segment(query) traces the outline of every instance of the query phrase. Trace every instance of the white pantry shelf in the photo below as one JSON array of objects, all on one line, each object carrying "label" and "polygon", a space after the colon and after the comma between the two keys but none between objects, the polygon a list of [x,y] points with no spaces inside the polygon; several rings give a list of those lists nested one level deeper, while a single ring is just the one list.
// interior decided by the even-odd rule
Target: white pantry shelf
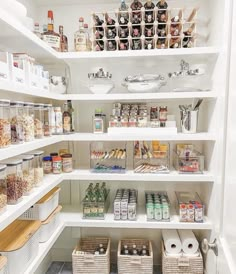
[{"label": "white pantry shelf", "polygon": [[202,174],[180,174],[176,171],[172,171],[168,174],[144,174],[136,173],[130,170],[123,174],[101,173],[94,173],[87,169],[81,169],[83,170],[78,169],[73,171],[72,173],[66,173],[62,175],[64,180],[84,180],[117,181],[136,181],[141,182],[139,181],[152,182],[189,182],[214,182],[214,177],[211,173],[206,171]]},{"label": "white pantry shelf", "polygon": [[107,213],[104,220],[95,220],[83,219],[82,213],[77,211],[80,210],[72,206],[64,206],[61,215],[61,219],[65,224],[65,226],[72,227],[83,227],[106,228],[132,228],[139,229],[137,228],[150,229],[187,229],[210,230],[214,227],[212,223],[206,216],[204,222],[205,223],[187,223],[179,222],[179,217],[176,215],[172,215],[170,222],[148,222],[146,219],[146,213],[141,213],[138,209],[138,216],[136,221],[132,221],[114,220],[114,213]]},{"label": "white pantry shelf", "polygon": [[0,35],[1,45],[1,50],[13,52],[26,52],[33,57],[38,59],[45,60],[48,62],[65,63],[57,58],[57,52],[54,50],[39,38],[19,21],[6,11],[0,7],[0,27],[1,31]]},{"label": "white pantry shelf", "polygon": [[0,231],[2,230],[10,224],[21,215],[30,207],[34,204],[52,189],[60,183],[63,179],[61,175],[46,175],[44,179],[42,185],[38,187],[33,189],[33,191],[30,195],[26,196],[23,196],[22,200],[17,204],[15,205],[7,205],[6,211],[1,214],[0,217]]},{"label": "white pantry shelf", "polygon": [[24,273],[25,274],[31,274],[35,272],[39,266],[41,262],[42,262],[46,255],[50,250],[53,245],[56,241],[62,232],[64,228],[64,222],[61,222],[54,232],[53,233],[48,241],[44,243],[40,243],[39,246],[39,251],[37,255],[31,263],[30,265]]}]

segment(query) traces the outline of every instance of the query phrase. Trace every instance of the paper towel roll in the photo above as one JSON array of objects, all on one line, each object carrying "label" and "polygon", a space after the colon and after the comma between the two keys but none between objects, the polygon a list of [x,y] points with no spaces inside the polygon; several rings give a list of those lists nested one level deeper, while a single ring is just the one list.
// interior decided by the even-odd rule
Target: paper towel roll
[{"label": "paper towel roll", "polygon": [[178,231],[182,246],[182,249],[184,253],[189,254],[194,254],[198,251],[199,247],[199,244],[194,234],[191,230],[180,230]]},{"label": "paper towel roll", "polygon": [[177,230],[162,230],[162,235],[164,243],[165,248],[167,253],[172,254],[179,254],[181,251],[181,247],[182,247],[181,243]]}]

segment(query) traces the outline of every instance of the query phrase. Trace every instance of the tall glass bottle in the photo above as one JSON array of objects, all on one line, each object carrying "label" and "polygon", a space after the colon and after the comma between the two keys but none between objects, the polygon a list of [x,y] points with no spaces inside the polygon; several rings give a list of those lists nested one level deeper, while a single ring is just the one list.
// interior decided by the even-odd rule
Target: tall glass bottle
[{"label": "tall glass bottle", "polygon": [[61,24],[59,27],[60,40],[61,38],[60,43],[60,51],[63,52],[67,52],[68,50],[68,41],[67,36],[64,35],[63,31],[63,27]]},{"label": "tall glass bottle", "polygon": [[67,101],[68,105],[68,108],[71,115],[72,123],[71,121],[72,127],[72,132],[76,131],[75,130],[75,113],[74,109],[72,105],[72,101],[70,100]]},{"label": "tall glass bottle", "polygon": [[91,51],[92,46],[90,38],[89,30],[88,25],[87,23],[84,24],[84,28],[86,36],[87,51]]},{"label": "tall glass bottle", "polygon": [[43,41],[44,41],[51,47],[55,50],[58,51],[60,51],[60,35],[58,33],[54,32],[54,22],[53,11],[49,10],[48,13],[48,26],[47,31],[43,33]]},{"label": "tall glass bottle", "polygon": [[84,28],[84,18],[82,17],[80,17],[79,22],[79,30],[75,32],[74,37],[74,43],[75,51],[85,51],[87,50],[86,35]]},{"label": "tall glass bottle", "polygon": [[121,4],[119,10],[119,23],[122,24],[127,24],[129,20],[129,15],[128,10],[129,6],[125,3],[125,0],[121,0]]},{"label": "tall glass bottle", "polygon": [[68,133],[72,132],[72,119],[71,114],[68,107],[68,103],[66,102],[65,101],[63,108],[63,131],[64,133]]}]

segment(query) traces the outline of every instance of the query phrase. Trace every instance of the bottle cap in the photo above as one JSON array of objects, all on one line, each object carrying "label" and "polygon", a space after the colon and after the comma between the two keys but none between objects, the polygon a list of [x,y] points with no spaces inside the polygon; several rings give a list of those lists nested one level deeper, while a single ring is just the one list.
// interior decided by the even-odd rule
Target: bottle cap
[{"label": "bottle cap", "polygon": [[51,158],[53,159],[51,160],[56,161],[61,161],[63,159],[59,156],[55,156]]},{"label": "bottle cap", "polygon": [[80,17],[79,20],[79,22],[84,22],[84,18],[82,17]]},{"label": "bottle cap", "polygon": [[52,157],[50,156],[45,156],[44,158],[43,156],[43,161],[52,161]]},{"label": "bottle cap", "polygon": [[54,11],[50,10],[48,12],[48,18],[54,19],[53,18],[53,12]]}]

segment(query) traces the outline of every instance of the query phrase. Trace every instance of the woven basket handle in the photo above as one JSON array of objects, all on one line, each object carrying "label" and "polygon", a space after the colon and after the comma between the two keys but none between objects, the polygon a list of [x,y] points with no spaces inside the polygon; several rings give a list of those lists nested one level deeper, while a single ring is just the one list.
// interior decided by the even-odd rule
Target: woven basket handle
[{"label": "woven basket handle", "polygon": [[141,258],[137,256],[133,256],[131,259],[131,264],[134,264],[141,265],[142,261],[142,258]]},{"label": "woven basket handle", "polygon": [[92,255],[88,254],[85,254],[84,257],[84,262],[87,263],[94,263],[95,262],[94,257],[94,255],[90,254]]}]

